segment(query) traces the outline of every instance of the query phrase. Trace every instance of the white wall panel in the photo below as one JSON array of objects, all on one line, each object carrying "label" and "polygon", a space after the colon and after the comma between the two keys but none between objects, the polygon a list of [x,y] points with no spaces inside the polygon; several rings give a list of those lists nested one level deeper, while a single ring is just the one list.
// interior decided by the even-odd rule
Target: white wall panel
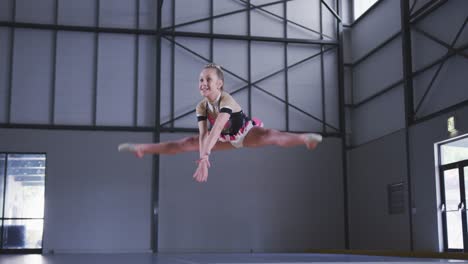
[{"label": "white wall panel", "polygon": [[[176,117],[188,111],[194,110],[199,101],[202,100],[198,86],[200,73],[207,62],[184,50],[176,46],[175,53],[175,70],[174,97],[175,95],[174,108]],[[186,118],[178,120],[175,124],[178,127],[192,127],[197,128],[196,118],[193,117],[196,115],[191,115]],[[209,40],[203,39],[198,41],[194,44],[207,51],[209,46]]]},{"label": "white wall panel", "polygon": [[[175,40],[177,44],[176,43],[176,48],[188,56],[191,56],[196,57],[200,56],[208,60],[210,59],[210,42],[208,39],[204,38],[181,37],[180,37],[176,37]],[[196,53],[198,55],[191,54],[182,47],[178,45],[179,44],[192,51]]]},{"label": "white wall panel", "polygon": [[51,98],[53,61],[52,58],[52,50],[53,32],[44,30],[16,29],[15,34],[12,89],[12,96],[11,123],[31,123],[48,124],[50,117]]},{"label": "white wall panel", "polygon": [[172,5],[172,1],[164,1],[162,7],[162,16],[161,21],[162,27],[167,27],[172,26],[172,12],[173,8]]},{"label": "white wall panel", "polygon": [[65,25],[71,25],[92,26],[96,26],[96,0],[83,0],[79,1],[73,0],[60,0],[58,8],[58,24]]},{"label": "white wall panel", "polygon": [[371,50],[401,30],[400,7],[400,1],[388,0],[381,0],[383,1],[366,16],[353,26],[352,31],[352,46],[353,60],[355,61],[361,58]]},{"label": "white wall panel", "polygon": [[139,43],[139,52],[138,59],[139,57],[138,76],[138,120],[137,122],[138,126],[153,126],[155,119],[156,84],[156,42],[154,37],[150,36],[140,36]]},{"label": "white wall panel", "polygon": [[5,123],[8,119],[8,107],[9,107],[8,103],[10,79],[10,71],[11,67],[10,63],[11,45],[11,39],[12,33],[11,29],[5,28],[0,28],[0,123]]},{"label": "white wall panel", "polygon": [[357,108],[355,108],[352,114],[352,139],[353,145],[359,145],[369,141],[391,133],[400,129],[404,128],[405,124],[404,111],[404,95],[402,86],[398,86],[385,94],[376,98],[369,102]]},{"label": "white wall panel", "polygon": [[[284,44],[279,43],[259,42],[251,42],[251,77],[254,82],[273,73],[285,69],[285,59]],[[279,85],[285,85],[283,83]]]},{"label": "white wall panel", "polygon": [[100,19],[99,17],[100,26],[105,27],[132,28],[136,28],[136,1],[132,0],[100,0]]},{"label": "white wall panel", "polygon": [[[328,10],[326,6],[323,4],[321,4],[322,8],[322,21],[323,33],[334,39],[336,39],[337,18],[334,16],[332,12]],[[332,8],[338,14],[337,9],[335,4],[336,0],[325,0],[325,1],[331,9]],[[330,38],[329,38],[325,38],[323,39],[330,40]],[[343,17],[342,13],[339,17]]]},{"label": "white wall panel", "polygon": [[98,79],[97,92],[97,125],[117,125],[128,126],[133,125],[134,101],[134,86],[135,44],[133,35],[113,34],[106,34],[99,35]]},{"label": "white wall panel", "polygon": [[215,0],[217,1],[213,1],[213,14],[215,15],[219,15],[239,10],[245,9],[247,8],[245,4],[240,1],[224,0]]},{"label": "white wall panel", "polygon": [[210,27],[210,25],[208,21],[203,21],[205,22],[199,22],[194,24],[178,27],[176,29],[177,31],[188,32],[193,32],[197,33],[198,32],[205,33],[209,33]]},{"label": "white wall panel", "polygon": [[[200,0],[196,1],[188,0],[175,0],[175,25],[182,23],[188,22],[199,19],[210,17],[210,0]],[[209,33],[209,21],[207,21],[194,24],[187,26],[177,28],[176,30],[180,31],[199,32]]]},{"label": "white wall panel", "polygon": [[13,19],[13,1],[15,0],[2,0],[4,1],[0,1],[0,20],[5,21],[12,21]]},{"label": "white wall panel", "polygon": [[[277,99],[271,96],[256,88],[252,88],[252,111],[249,115],[253,117],[257,117],[263,121],[266,127],[271,128],[282,130],[286,130],[285,104]],[[284,100],[284,73],[278,75],[271,79],[268,79],[258,84],[261,88],[269,92],[273,93]],[[243,107],[247,110],[247,104]]]},{"label": "white wall panel", "polygon": [[319,55],[321,51],[320,46],[313,45],[297,44],[288,44],[288,66],[290,66],[303,60],[310,57],[315,56],[312,60],[316,60],[320,58],[320,55]]},{"label": "white wall panel", "polygon": [[286,91],[285,82],[285,76],[284,71],[273,76],[255,84],[255,86],[252,86],[252,89],[262,89],[267,91],[275,96],[281,98],[279,99],[285,100],[285,89]]},{"label": "white wall panel", "polygon": [[78,125],[92,125],[93,115],[94,74],[95,70],[94,63],[94,34],[90,33],[71,32],[59,31],[57,37],[57,59],[56,80],[55,103],[55,124]]},{"label": "white wall panel", "polygon": [[[247,71],[248,70],[247,63],[248,63],[247,50],[248,46],[247,41],[227,40],[216,39],[214,42],[214,62],[221,65],[225,69],[227,69],[231,71],[235,74],[246,80],[247,80],[248,76]],[[225,76],[230,73],[225,72]]]},{"label": "white wall panel", "polygon": [[290,103],[313,115],[321,118],[322,114],[322,95],[320,67],[320,56],[314,59],[304,63],[299,66],[289,69],[288,76],[288,83],[289,99]]},{"label": "white wall panel", "polygon": [[[293,1],[287,2],[287,17],[288,19],[304,26],[318,31],[320,23],[319,7],[320,1],[296,0],[298,1]],[[292,24],[288,24],[288,29],[287,33],[289,38],[298,38],[317,39],[321,38],[319,34],[303,29]]]},{"label": "white wall panel", "polygon": [[[302,113],[296,109],[289,107],[289,127],[290,131],[311,132],[316,132],[321,133],[323,130],[323,126],[321,122],[309,116]],[[321,117],[322,116],[316,116],[320,121]]]},{"label": "white wall panel", "polygon": [[54,24],[54,10],[55,0],[45,0],[41,1],[31,0],[16,0],[16,21],[19,22],[43,23],[48,24]]},{"label": "white wall panel", "polygon": [[224,34],[243,35],[248,35],[247,22],[247,14],[248,13],[244,12],[236,14],[222,17],[218,18],[213,21],[213,32],[217,34]]},{"label": "white wall panel", "polygon": [[139,21],[141,30],[142,29],[150,29],[155,30],[156,28],[157,14],[157,0],[140,0],[140,7],[139,11],[140,21]]},{"label": "white wall panel", "polygon": [[281,17],[284,17],[283,4],[278,4],[251,10],[251,35],[255,36],[259,36],[276,37],[280,38],[284,37],[284,27],[282,19],[269,14],[264,11],[267,11]]},{"label": "white wall panel", "polygon": [[401,39],[397,37],[396,39],[355,67],[354,68],[353,83],[354,95],[354,102],[359,102],[397,82],[402,79],[402,56]]}]

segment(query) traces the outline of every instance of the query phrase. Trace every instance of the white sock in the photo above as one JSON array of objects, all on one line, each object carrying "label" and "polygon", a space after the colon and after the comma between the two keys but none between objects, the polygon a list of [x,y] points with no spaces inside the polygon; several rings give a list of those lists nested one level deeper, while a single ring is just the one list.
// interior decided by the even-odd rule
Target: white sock
[{"label": "white sock", "polygon": [[321,143],[323,139],[322,135],[314,133],[308,133],[310,134],[306,134],[306,137],[308,141],[315,141]]},{"label": "white sock", "polygon": [[137,150],[136,144],[132,143],[121,143],[123,144],[119,144],[118,149],[119,152],[123,152],[125,151],[132,152],[136,152]]}]

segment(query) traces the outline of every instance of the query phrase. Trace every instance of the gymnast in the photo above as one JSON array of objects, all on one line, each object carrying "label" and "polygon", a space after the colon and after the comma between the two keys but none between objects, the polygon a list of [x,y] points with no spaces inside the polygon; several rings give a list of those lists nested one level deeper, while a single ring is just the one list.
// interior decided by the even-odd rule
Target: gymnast
[{"label": "gymnast", "polygon": [[[241,107],[230,94],[224,91],[224,73],[219,65],[211,63],[204,66],[200,74],[198,88],[203,98],[196,107],[196,112],[198,123],[199,135],[183,138],[179,140],[147,144],[125,143],[118,145],[118,151],[128,151],[133,153],[141,159],[145,154],[176,154],[191,151],[199,151],[198,167],[193,175],[194,179],[199,182],[206,182],[208,177],[208,169],[211,165],[209,159],[211,151],[225,150],[246,147],[259,147],[269,145],[274,145],[282,147],[288,147],[304,145],[309,149],[314,149],[322,140],[322,135],[314,133],[289,133],[263,127],[263,122],[256,118],[250,118],[243,112]],[[211,129],[207,129],[209,121]]]}]

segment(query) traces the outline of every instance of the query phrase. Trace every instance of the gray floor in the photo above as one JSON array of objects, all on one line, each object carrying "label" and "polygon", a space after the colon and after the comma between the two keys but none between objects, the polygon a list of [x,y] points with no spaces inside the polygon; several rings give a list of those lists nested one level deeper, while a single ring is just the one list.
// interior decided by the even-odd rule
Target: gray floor
[{"label": "gray floor", "polygon": [[270,263],[292,263],[296,264],[317,263],[382,263],[447,263],[451,262],[462,263],[468,263],[468,261],[456,260],[425,259],[369,256],[347,255],[323,254],[160,254],[156,255],[150,254],[56,254],[54,255],[0,255],[0,263],[3,264],[101,264],[201,264],[210,264],[221,263],[225,264]]}]

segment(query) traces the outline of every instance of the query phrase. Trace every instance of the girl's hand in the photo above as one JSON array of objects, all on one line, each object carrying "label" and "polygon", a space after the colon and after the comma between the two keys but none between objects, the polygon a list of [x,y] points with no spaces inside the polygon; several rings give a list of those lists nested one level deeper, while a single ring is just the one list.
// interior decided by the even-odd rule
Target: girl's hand
[{"label": "girl's hand", "polygon": [[209,161],[207,156],[202,158],[197,161],[198,165],[198,167],[193,176],[198,182],[205,182],[207,181],[208,173],[208,169],[211,165]]}]

